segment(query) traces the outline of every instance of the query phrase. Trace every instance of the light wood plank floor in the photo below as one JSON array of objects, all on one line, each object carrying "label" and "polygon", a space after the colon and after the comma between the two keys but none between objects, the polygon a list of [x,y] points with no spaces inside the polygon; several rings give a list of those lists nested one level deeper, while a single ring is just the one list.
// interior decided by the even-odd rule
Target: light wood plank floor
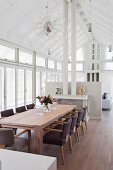
[{"label": "light wood plank floor", "polygon": [[110,111],[103,111],[103,113],[102,120],[90,120],[88,123],[88,129],[84,136],[81,136],[81,138],[80,142],[76,143],[74,137],[73,140],[73,153],[71,154],[67,145],[66,144],[64,148],[65,158],[65,166],[62,165],[61,157],[59,147],[57,146],[45,145],[44,148],[44,154],[50,156],[57,156],[58,160],[58,170],[113,170],[113,109]]}]

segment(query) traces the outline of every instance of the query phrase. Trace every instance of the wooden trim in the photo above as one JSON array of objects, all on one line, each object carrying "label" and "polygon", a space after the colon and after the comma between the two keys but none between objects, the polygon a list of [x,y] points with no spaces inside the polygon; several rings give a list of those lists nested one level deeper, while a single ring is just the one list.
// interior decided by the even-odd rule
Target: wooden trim
[{"label": "wooden trim", "polygon": [[19,133],[15,135],[15,138],[27,132],[28,132],[28,130],[24,130]]},{"label": "wooden trim", "polygon": [[64,153],[63,146],[60,146],[61,155],[63,164],[64,166]]},{"label": "wooden trim", "polygon": [[5,149],[6,146],[4,145],[0,145],[0,149]]},{"label": "wooden trim", "polygon": [[56,132],[64,132],[62,130],[49,128],[44,128],[44,130]]}]

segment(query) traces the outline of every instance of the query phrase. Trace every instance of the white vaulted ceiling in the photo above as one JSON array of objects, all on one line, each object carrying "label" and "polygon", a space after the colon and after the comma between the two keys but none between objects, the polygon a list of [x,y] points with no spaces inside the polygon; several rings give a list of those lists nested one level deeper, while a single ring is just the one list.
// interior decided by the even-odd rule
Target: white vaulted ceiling
[{"label": "white vaulted ceiling", "polygon": [[[36,33],[35,26],[36,26],[34,21],[38,16],[39,20],[43,14],[47,4],[47,0],[0,0],[0,38],[7,40],[27,48],[38,51],[38,52],[43,54],[46,55],[48,54],[48,49],[50,49],[51,53],[51,57],[55,58],[62,59],[63,53],[63,47],[61,35],[59,37],[59,32],[54,35],[49,39],[48,40],[48,36],[43,33],[39,31],[37,35]],[[78,0],[77,7],[77,26],[76,31],[77,39],[76,37],[77,45],[77,49],[83,46],[87,41],[93,37],[100,42],[106,45],[110,44],[109,43],[109,39],[110,21],[111,21],[111,29],[113,23],[112,21],[113,15],[112,10],[113,12],[113,1],[111,0]],[[50,18],[56,18],[57,20],[56,24],[57,24],[61,25],[63,30],[62,22],[63,24],[63,0],[48,0],[48,11]],[[92,34],[88,33],[87,28],[87,23],[92,21],[93,25],[93,32]],[[70,25],[69,27],[69,44],[70,42]],[[109,11],[107,5],[107,1],[109,5]],[[70,49],[69,51],[69,56],[70,54]],[[45,16],[45,20],[46,22],[46,18]]]}]

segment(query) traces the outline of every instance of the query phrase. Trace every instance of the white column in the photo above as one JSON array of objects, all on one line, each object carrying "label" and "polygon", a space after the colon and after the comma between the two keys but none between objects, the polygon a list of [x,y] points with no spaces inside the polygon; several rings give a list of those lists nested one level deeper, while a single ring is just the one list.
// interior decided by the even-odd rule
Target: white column
[{"label": "white column", "polygon": [[32,82],[32,100],[35,105],[36,103],[36,53],[34,50],[33,55],[33,64],[34,68],[33,69]]},{"label": "white column", "polygon": [[[15,109],[18,105],[18,68],[16,66],[15,71]],[[19,48],[16,48],[15,51],[15,60],[18,64],[19,62]]]},{"label": "white column", "polygon": [[75,6],[76,0],[72,0],[71,5],[71,95],[76,95],[76,4]]},{"label": "white column", "polygon": [[63,0],[64,5],[63,3],[64,9],[63,8],[64,14],[63,18],[64,16],[63,20],[64,18],[64,24],[63,39],[63,95],[67,95],[68,93],[68,2],[67,4],[66,0]]}]

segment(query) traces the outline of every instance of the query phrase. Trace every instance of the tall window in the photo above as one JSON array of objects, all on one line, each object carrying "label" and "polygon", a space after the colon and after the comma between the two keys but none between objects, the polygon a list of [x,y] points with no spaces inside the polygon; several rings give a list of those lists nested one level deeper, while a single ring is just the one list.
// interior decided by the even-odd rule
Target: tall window
[{"label": "tall window", "polygon": [[109,48],[106,48],[105,55],[105,59],[112,59],[113,53],[113,52],[109,52]]},{"label": "tall window", "polygon": [[45,89],[46,77],[46,72],[42,72],[41,75],[41,95],[45,95]]},{"label": "tall window", "polygon": [[18,98],[18,106],[24,105],[24,70],[22,69],[18,69],[18,96],[17,94]]},{"label": "tall window", "polygon": [[84,82],[85,80],[85,74],[82,72],[77,72],[76,75],[76,81],[79,82]]},{"label": "tall window", "polygon": [[32,103],[32,71],[30,70],[26,70],[26,104]]},{"label": "tall window", "polygon": [[4,108],[4,68],[0,67],[0,110],[3,110]]},{"label": "tall window", "polygon": [[103,63],[102,68],[104,70],[113,70],[113,62],[105,62],[107,63]]},{"label": "tall window", "polygon": [[36,56],[36,65],[41,67],[45,67],[45,58],[42,58],[38,56]]},{"label": "tall window", "polygon": [[22,63],[28,64],[32,64],[32,58],[33,58],[31,54],[21,51],[19,51],[19,62]]},{"label": "tall window", "polygon": [[10,48],[5,46],[0,45],[0,59],[2,59],[14,61],[15,59],[15,49]]},{"label": "tall window", "polygon": [[[37,71],[36,74],[36,96],[40,96],[41,94],[41,87],[40,76],[40,72]],[[39,104],[39,100],[37,98],[36,100],[36,104]]]},{"label": "tall window", "polygon": [[76,71],[83,71],[83,63],[77,63],[76,66]]},{"label": "tall window", "polygon": [[71,71],[71,63],[68,63],[68,71]]},{"label": "tall window", "polygon": [[84,59],[83,54],[83,48],[79,48],[81,49],[77,50],[76,57],[76,61],[83,61],[83,57]]},{"label": "tall window", "polygon": [[6,68],[6,98],[7,108],[10,108],[15,107],[15,69],[13,68]]},{"label": "tall window", "polygon": [[54,61],[50,60],[48,60],[48,68],[53,69],[54,69],[55,65],[54,66]]},{"label": "tall window", "polygon": [[62,63],[61,62],[57,62],[57,70],[62,70]]}]

